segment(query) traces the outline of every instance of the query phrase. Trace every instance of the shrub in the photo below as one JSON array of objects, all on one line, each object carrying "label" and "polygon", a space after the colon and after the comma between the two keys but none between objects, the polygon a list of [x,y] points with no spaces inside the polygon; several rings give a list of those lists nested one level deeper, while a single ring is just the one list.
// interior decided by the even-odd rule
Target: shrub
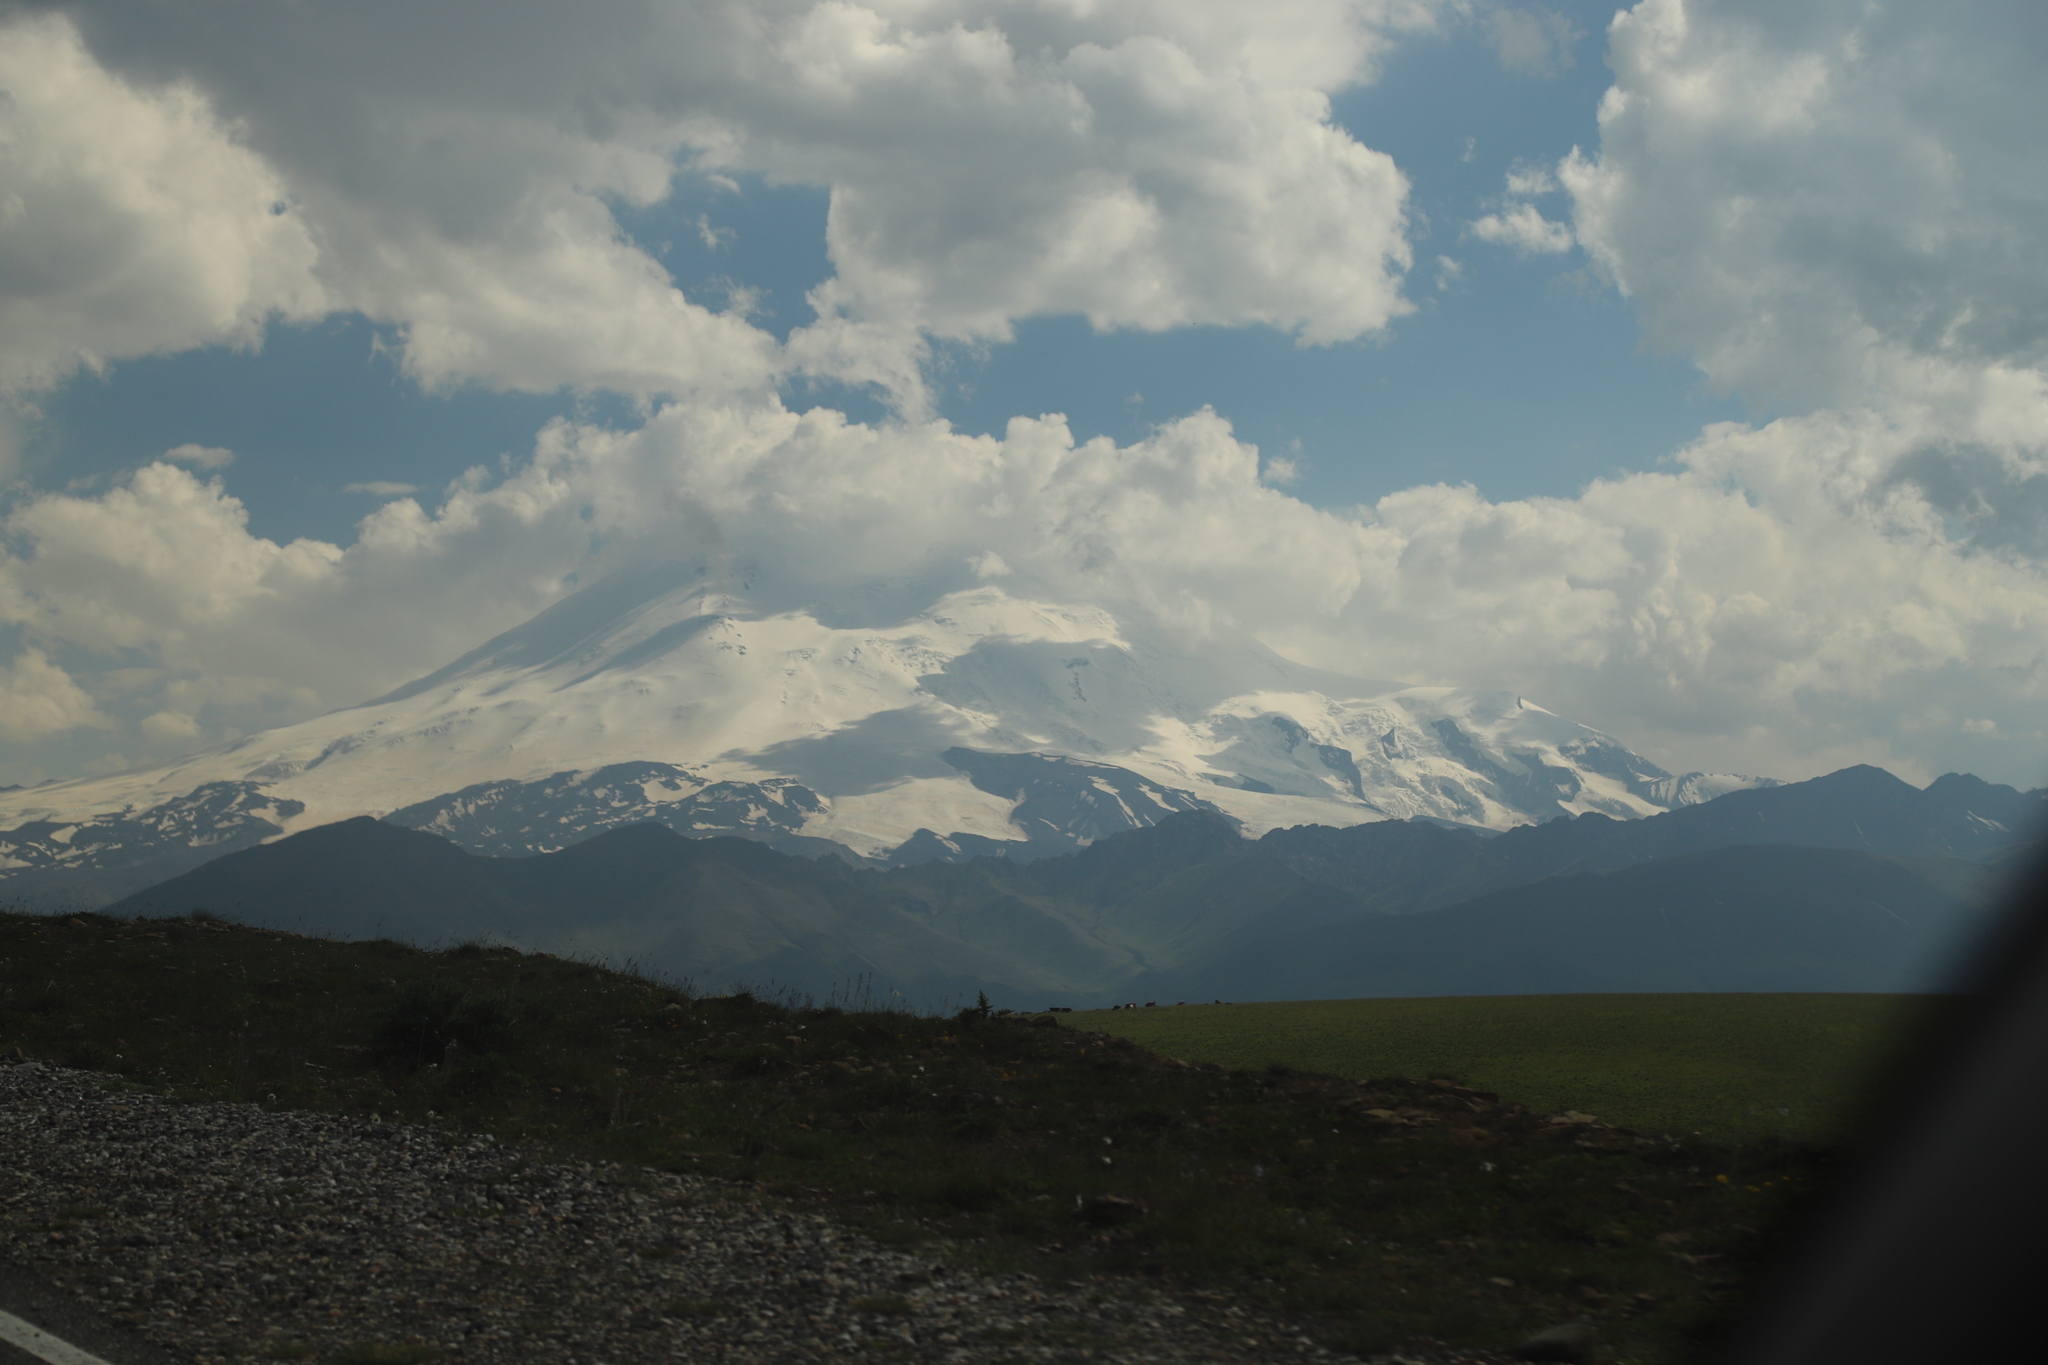
[{"label": "shrub", "polygon": [[390,1014],[377,1024],[371,1035],[370,1056],[381,1064],[412,1070],[444,1061],[457,1049],[480,1055],[506,1050],[512,1043],[513,1021],[511,1013],[501,1002],[491,998],[472,998],[453,990],[416,987],[403,994]]}]

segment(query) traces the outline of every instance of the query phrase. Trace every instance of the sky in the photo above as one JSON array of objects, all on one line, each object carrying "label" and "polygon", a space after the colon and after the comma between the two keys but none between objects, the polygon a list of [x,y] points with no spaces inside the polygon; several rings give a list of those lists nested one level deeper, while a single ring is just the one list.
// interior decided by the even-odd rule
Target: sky
[{"label": "sky", "polygon": [[1867,761],[1921,781],[1954,769],[2033,787],[2048,782],[2048,165],[2031,130],[2048,125],[2048,12],[2032,2],[1499,4],[1478,0],[940,0],[562,5],[506,0],[307,7],[196,0],[0,6],[0,785],[126,769],[361,700],[439,665],[608,571],[709,551],[775,567],[765,607],[809,609],[872,585],[998,574],[1012,590],[1141,610],[1188,631],[1242,625],[1293,658],[1370,677],[1516,690],[1671,767],[1801,777]]}]

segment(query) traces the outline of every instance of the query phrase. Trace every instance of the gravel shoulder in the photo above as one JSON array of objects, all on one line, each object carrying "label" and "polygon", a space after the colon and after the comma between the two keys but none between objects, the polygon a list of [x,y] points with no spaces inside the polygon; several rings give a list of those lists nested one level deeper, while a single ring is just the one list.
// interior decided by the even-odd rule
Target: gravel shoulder
[{"label": "gravel shoulder", "polygon": [[737,1186],[645,1169],[581,1163],[435,1129],[238,1104],[172,1102],[90,1073],[19,1060],[0,1066],[0,1260],[99,1311],[175,1359],[202,1365],[252,1358],[377,1362],[433,1360],[610,1365],[660,1361],[1160,1362],[1352,1361],[1229,1307],[1182,1302],[1138,1282],[1059,1289],[1022,1276],[990,1277],[868,1242],[820,1215],[778,1205]]}]

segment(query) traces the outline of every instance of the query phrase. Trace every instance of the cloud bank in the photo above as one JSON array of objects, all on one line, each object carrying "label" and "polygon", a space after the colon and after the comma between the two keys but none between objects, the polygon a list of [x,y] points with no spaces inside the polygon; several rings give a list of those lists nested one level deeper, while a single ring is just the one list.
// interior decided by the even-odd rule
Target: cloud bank
[{"label": "cloud bank", "polygon": [[98,369],[113,360],[221,343],[254,345],[270,317],[313,317],[327,306],[313,268],[318,252],[308,225],[291,207],[284,183],[261,158],[239,144],[203,92],[187,80],[138,89],[103,69],[84,49],[72,24],[60,15],[18,17],[0,33],[0,274],[0,392],[49,385],[80,367]]},{"label": "cloud bank", "polygon": [[[350,310],[401,329],[405,368],[423,385],[602,389],[648,397],[763,387],[794,371],[884,386],[901,406],[917,408],[926,338],[1002,341],[1021,317],[1081,312],[1102,328],[1270,324],[1315,344],[1371,333],[1404,311],[1406,182],[1390,161],[1330,122],[1328,93],[1367,76],[1393,33],[1428,26],[1435,6],[1416,0],[1296,0],[1251,12],[1220,0],[1092,5],[774,0],[735,6],[636,0],[573,12],[540,0],[432,7],[386,0],[319,9],[219,0],[203,25],[179,11],[87,0],[5,23],[0,201],[14,217],[0,265],[0,330],[36,341],[0,355],[0,384],[46,385],[76,366],[225,340],[254,345],[265,319]],[[828,187],[831,276],[812,299],[820,317],[785,348],[743,316],[684,297],[653,258],[619,231],[612,206],[657,203],[677,180],[744,174]]]},{"label": "cloud bank", "polygon": [[408,497],[379,508],[350,547],[258,539],[221,483],[160,463],[104,496],[45,495],[8,520],[7,617],[74,648],[148,656],[162,676],[142,693],[208,730],[249,715],[296,716],[359,700],[529,616],[575,580],[673,553],[724,564],[760,610],[808,609],[867,624],[891,623],[993,573],[1010,592],[1140,612],[1194,638],[1226,626],[1248,628],[1298,659],[1366,675],[1517,689],[1566,714],[1585,716],[1674,762],[1709,753],[1727,765],[1784,773],[1874,759],[1932,776],[1965,743],[1996,771],[2000,746],[2040,744],[2048,607],[2038,566],[1959,543],[1935,508],[1901,488],[1873,500],[1861,474],[1922,445],[1927,433],[1874,417],[1833,413],[1707,433],[1676,470],[1597,482],[1578,498],[1489,503],[1468,488],[1419,487],[1348,514],[1313,508],[1260,481],[1259,455],[1209,413],[1180,420],[1135,446],[1075,442],[1058,419],[1016,419],[1002,440],[964,436],[940,424],[861,426],[826,408],[798,414],[771,401],[751,405],[673,404],[633,431],[557,424],[517,474],[452,489],[432,511]]},{"label": "cloud bank", "polygon": [[[1594,482],[1578,497],[1490,503],[1467,487],[1418,487],[1352,510],[1315,509],[1260,479],[1260,455],[1203,412],[1130,446],[1075,442],[1057,417],[1015,419],[1002,439],[967,437],[917,415],[922,347],[934,336],[998,343],[1020,317],[1078,311],[1102,326],[1273,325],[1312,345],[1383,329],[1404,311],[1405,185],[1396,166],[1328,122],[1328,92],[1369,76],[1394,37],[1432,22],[1420,5],[1047,4],[616,5],[596,19],[542,5],[481,28],[456,8],[366,4],[325,12],[226,3],[220,41],[120,5],[10,21],[5,40],[102,99],[94,118],[136,128],[89,165],[43,153],[0,171],[6,203],[39,223],[65,205],[122,230],[80,237],[109,269],[0,266],[0,305],[50,322],[0,361],[17,389],[123,355],[258,336],[263,318],[349,308],[401,327],[406,367],[422,384],[608,388],[644,399],[646,420],[627,429],[556,423],[524,460],[420,499],[391,488],[348,546],[255,537],[222,472],[159,461],[108,490],[27,495],[5,517],[0,619],[19,649],[0,685],[24,699],[23,753],[74,735],[149,755],[356,701],[439,664],[603,572],[668,555],[744,568],[760,604],[897,620],[989,573],[1013,590],[1140,611],[1188,634],[1241,625],[1296,658],[1374,676],[1517,689],[1671,765],[1800,775],[1867,760],[1925,778],[1953,766],[2038,784],[2048,672],[2048,415],[2040,271],[2047,175],[2006,100],[2041,100],[2023,70],[2048,58],[2031,7],[1798,7],[1647,0],[1615,20],[1600,142],[1559,167],[1571,226],[1536,215],[1547,180],[1525,171],[1477,235],[1536,252],[1581,250],[1638,304],[1650,337],[1781,414],[1764,425],[1712,427],[1662,470]],[[676,176],[743,172],[831,186],[831,279],[817,293],[820,321],[781,344],[743,317],[688,300],[612,220],[609,204],[659,201]],[[875,426],[785,404],[774,385],[798,371],[886,385],[904,416]],[[92,138],[73,99],[23,87],[3,111],[10,137],[61,150]],[[135,147],[183,148],[213,179],[122,198],[149,155]],[[204,290],[164,284],[203,250],[233,257]]]},{"label": "cloud bank", "polygon": [[1845,0],[1790,5],[1645,0],[1613,21],[1609,59],[1616,79],[1601,105],[1598,155],[1574,155],[1562,168],[1580,238],[1639,308],[1653,341],[1692,354],[1712,381],[1781,407],[1886,405],[1902,384],[1929,401],[1977,402],[2002,389],[2035,393],[2048,352],[2048,184],[2034,131],[2048,119],[2048,86],[2038,79],[2048,47],[2041,7],[2019,0],[1871,5]]}]

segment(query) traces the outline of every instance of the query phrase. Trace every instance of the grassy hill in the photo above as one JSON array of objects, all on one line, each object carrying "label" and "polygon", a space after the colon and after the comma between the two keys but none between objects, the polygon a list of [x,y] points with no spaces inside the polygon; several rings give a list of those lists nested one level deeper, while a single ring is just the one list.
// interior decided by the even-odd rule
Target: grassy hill
[{"label": "grassy hill", "polygon": [[[0,915],[0,1050],[106,1071],[114,1083],[211,1098],[429,1122],[551,1150],[704,1175],[719,1189],[765,1192],[827,1211],[877,1237],[988,1267],[1018,1267],[1063,1280],[1138,1274],[1184,1292],[1196,1312],[1240,1303],[1280,1314],[1332,1345],[1368,1353],[1427,1338],[1457,1346],[1505,1348],[1541,1328],[1581,1316],[1597,1323],[1617,1365],[1693,1360],[1744,1293],[1790,1214],[1829,1167],[1826,1149],[1777,1141],[1638,1138],[1528,1103],[1540,1093],[1596,1105],[1618,1054],[1586,1050],[1580,1083],[1497,1093],[1411,1075],[1360,1081],[1285,1070],[1186,1065],[1064,1016],[1005,1017],[972,1010],[950,1017],[795,1007],[742,995],[712,996],[562,958],[470,945],[428,953],[385,940],[336,942],[192,917],[130,920]],[[1433,1069],[1527,1026],[1526,1002],[1468,1001],[1460,1024],[1444,1002],[1385,1002],[1414,1014],[1386,1069],[1352,1044],[1332,1070]],[[1215,1011],[1238,1047],[1312,1060],[1279,1029],[1315,1012]],[[1193,1010],[1110,1015],[1118,1029],[1203,1019]],[[1435,1068],[1415,1049],[1462,1031],[1473,1042]],[[1771,1058],[1735,1056],[1734,1092],[1752,1093]],[[1664,1022],[1666,1042],[1686,1033],[1684,1009]]]},{"label": "grassy hill", "polygon": [[1577,1109],[1638,1131],[1688,1133],[1731,1144],[1778,1138],[1814,1142],[1840,1141],[1865,1109],[1868,1082],[1944,1002],[1940,997],[1863,994],[1692,994],[1672,993],[1383,999],[1196,1005],[1076,1013],[1071,1025],[1118,1034],[1171,1057],[1247,1069],[1281,1066],[1365,1080],[1384,1075],[1444,1076],[1548,1110]]}]

